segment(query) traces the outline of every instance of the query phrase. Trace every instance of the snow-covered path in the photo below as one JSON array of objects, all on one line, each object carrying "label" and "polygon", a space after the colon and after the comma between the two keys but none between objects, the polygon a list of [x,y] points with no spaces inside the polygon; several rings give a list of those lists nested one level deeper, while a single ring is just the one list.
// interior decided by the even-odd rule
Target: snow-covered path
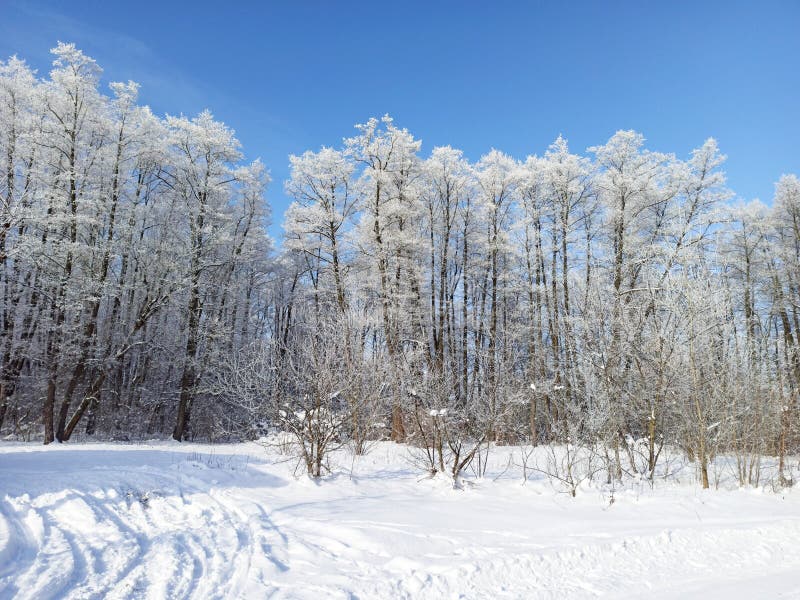
[{"label": "snow-covered path", "polygon": [[557,493],[543,480],[522,485],[510,475],[460,491],[450,489],[444,480],[419,480],[398,446],[381,445],[356,464],[355,476],[338,475],[319,485],[292,476],[292,466],[254,445],[206,446],[158,443],[151,445],[74,445],[44,448],[31,445],[0,445],[0,598],[585,598],[800,598],[800,496],[742,491],[703,492],[688,484],[621,492],[611,506],[600,492],[586,491],[576,499]]}]

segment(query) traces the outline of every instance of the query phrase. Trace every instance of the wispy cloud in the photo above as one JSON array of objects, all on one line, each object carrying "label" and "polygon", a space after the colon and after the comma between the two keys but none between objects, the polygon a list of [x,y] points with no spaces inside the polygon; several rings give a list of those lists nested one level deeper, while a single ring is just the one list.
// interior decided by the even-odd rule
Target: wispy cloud
[{"label": "wispy cloud", "polygon": [[118,30],[102,28],[83,22],[70,15],[32,3],[13,0],[3,8],[7,16],[0,23],[0,55],[4,58],[14,53],[25,59],[43,75],[47,72],[52,58],[48,52],[57,41],[72,42],[98,61],[103,70],[105,82],[130,79],[142,84],[142,98],[154,104],[154,109],[160,112],[178,112],[190,108],[197,110],[208,102],[208,90],[201,84],[165,61],[147,43],[136,37]]}]

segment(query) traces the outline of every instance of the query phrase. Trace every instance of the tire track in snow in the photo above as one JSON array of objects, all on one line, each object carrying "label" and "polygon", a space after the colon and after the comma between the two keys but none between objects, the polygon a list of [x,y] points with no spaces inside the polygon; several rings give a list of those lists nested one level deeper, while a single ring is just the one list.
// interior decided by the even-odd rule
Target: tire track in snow
[{"label": "tire track in snow", "polygon": [[18,516],[16,511],[11,505],[7,498],[0,501],[0,537],[3,541],[3,546],[0,550],[0,599],[11,598],[20,593],[19,589],[13,576],[29,568],[36,560],[38,552],[38,545],[31,532]]},{"label": "tire track in snow", "polygon": [[[256,571],[264,576],[257,583],[263,591],[273,574],[288,568],[272,554],[280,551],[283,540],[261,506],[233,497],[229,490],[219,491],[202,480],[176,473],[176,477],[164,476],[163,471],[139,468],[135,470],[115,469],[95,493],[73,490],[41,494],[29,500],[25,497],[0,502],[0,598],[186,598],[208,599],[239,597]],[[26,520],[41,523],[39,535],[27,528]],[[97,471],[90,471],[88,479],[98,478]],[[103,531],[103,541],[95,535],[98,529]],[[128,497],[116,490],[131,490]]]},{"label": "tire track in snow", "polygon": [[214,498],[211,490],[203,489],[202,484],[194,485],[182,479],[175,489],[175,481],[165,481],[146,503],[133,503],[128,511],[133,530],[141,531],[140,537],[145,543],[140,545],[142,550],[137,564],[115,584],[115,591],[121,593],[144,583],[148,589],[158,590],[153,596],[162,594],[170,598],[221,598],[220,591],[237,583],[236,574],[241,572],[239,564],[247,558],[240,555],[247,550],[248,537],[243,535],[235,514],[226,506]]},{"label": "tire track in snow", "polygon": [[[21,569],[16,568],[18,575],[13,584],[17,591],[13,597],[42,599],[61,598],[65,596],[78,575],[85,572],[85,563],[73,541],[58,527],[54,525],[48,513],[49,503],[38,502],[38,497],[32,501],[24,498],[19,501],[20,508],[14,512],[18,515],[24,511],[24,515],[16,518],[21,526],[14,527],[21,537],[19,543],[31,543],[35,545],[36,556]],[[56,500],[66,495],[54,495]]]}]

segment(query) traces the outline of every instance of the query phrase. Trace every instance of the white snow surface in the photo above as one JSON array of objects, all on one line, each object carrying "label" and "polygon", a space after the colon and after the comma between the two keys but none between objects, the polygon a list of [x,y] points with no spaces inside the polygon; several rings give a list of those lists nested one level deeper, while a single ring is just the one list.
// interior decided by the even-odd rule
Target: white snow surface
[{"label": "white snow surface", "polygon": [[774,492],[761,489],[703,491],[691,481],[633,485],[616,492],[612,504],[607,490],[585,485],[575,498],[558,491],[540,474],[523,485],[520,470],[508,466],[512,448],[495,448],[489,475],[457,491],[445,477],[423,479],[405,447],[381,442],[364,457],[337,455],[338,470],[318,483],[294,475],[296,464],[275,450],[254,444],[204,445],[157,442],[137,445],[97,444],[39,445],[0,443],[0,598],[198,598],[650,598],[800,598],[800,496],[796,491]]}]

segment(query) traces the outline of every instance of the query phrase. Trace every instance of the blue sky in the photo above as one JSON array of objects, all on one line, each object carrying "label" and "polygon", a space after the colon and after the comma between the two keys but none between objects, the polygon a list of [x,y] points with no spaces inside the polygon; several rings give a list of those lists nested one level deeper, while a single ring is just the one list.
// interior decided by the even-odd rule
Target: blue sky
[{"label": "blue sky", "polygon": [[31,1],[0,0],[0,57],[18,54],[45,75],[49,68],[49,50],[57,40],[74,42],[104,67],[106,81],[134,79],[142,84],[141,99],[158,113],[194,114],[206,108],[236,130],[248,158],[262,157],[275,179],[268,194],[274,212],[272,232],[279,236],[282,213],[288,202],[283,192],[289,154],[340,143],[356,123],[387,112],[422,141],[425,156],[436,145],[453,144],[474,160],[494,146],[519,158],[542,151],[561,133],[575,152],[605,141],[618,129],[633,128],[645,134],[649,148],[685,156],[712,135],[729,158],[726,167],[730,187],[742,198],[772,199],[773,184],[782,173],[800,173],[800,7],[798,0],[750,2],[739,1],[451,2],[271,2]]}]

